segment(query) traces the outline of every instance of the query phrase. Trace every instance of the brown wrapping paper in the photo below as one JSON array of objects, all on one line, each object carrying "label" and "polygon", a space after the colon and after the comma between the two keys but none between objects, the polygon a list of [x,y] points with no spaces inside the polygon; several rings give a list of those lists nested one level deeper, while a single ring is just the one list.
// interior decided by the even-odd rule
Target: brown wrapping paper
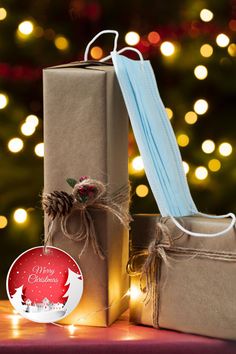
[{"label": "brown wrapping paper", "polygon": [[[44,192],[49,193],[55,190],[60,190],[71,193],[71,189],[66,182],[66,178],[74,178],[79,181],[80,176],[89,176],[106,184],[109,195],[128,183],[128,117],[121,93],[112,66],[93,63],[78,62],[45,69],[43,73],[44,99],[44,141],[45,147],[44,170]],[[116,218],[105,211],[94,211],[92,215],[94,222],[98,241],[106,256],[104,261],[94,254],[90,246],[78,261],[78,256],[84,243],[71,241],[63,235],[58,221],[56,221],[53,239],[53,245],[66,251],[79,263],[84,277],[84,291],[81,302],[75,310],[61,322],[68,324],[74,323],[80,318],[79,324],[98,326],[109,326],[127,307],[127,299],[121,299],[128,289],[128,277],[125,269],[128,258],[128,233]],[[76,213],[70,219],[70,228],[73,232],[78,229],[78,217]],[[45,237],[47,237],[48,218],[45,214]]]},{"label": "brown wrapping paper", "polygon": [[[159,291],[159,296],[154,298],[152,291],[150,301],[143,302],[145,296],[140,290],[140,275],[131,277],[131,321],[141,324],[154,326],[158,323],[160,328],[164,328],[227,339],[236,339],[236,233],[235,228],[223,236],[217,237],[192,237],[185,234],[177,228],[169,218],[162,218],[158,215],[136,215],[132,224],[132,252],[141,252],[147,249],[150,243],[156,236],[156,225],[160,220],[168,227],[172,240],[171,249],[180,249],[172,252],[166,248],[167,262],[160,260],[160,268],[156,278],[151,280],[155,292]],[[230,223],[229,219],[220,220],[194,216],[194,217],[177,218],[186,229],[196,232],[211,233],[223,230]],[[136,264],[133,264],[134,268],[141,268],[147,258],[144,256],[136,259]],[[158,286],[154,285],[159,280]],[[158,321],[155,322],[158,314]]]}]

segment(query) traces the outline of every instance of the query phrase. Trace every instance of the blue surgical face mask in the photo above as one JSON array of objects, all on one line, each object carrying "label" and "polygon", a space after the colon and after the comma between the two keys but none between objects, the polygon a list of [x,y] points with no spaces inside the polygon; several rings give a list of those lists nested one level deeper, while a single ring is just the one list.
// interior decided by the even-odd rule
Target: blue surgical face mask
[{"label": "blue surgical face mask", "polygon": [[162,216],[182,216],[195,214],[197,210],[190,193],[183,168],[182,161],[175,137],[157,88],[155,77],[150,62],[145,60],[131,60],[113,51],[111,54],[116,73],[123,95],[139,150],[142,156],[147,177]]}]

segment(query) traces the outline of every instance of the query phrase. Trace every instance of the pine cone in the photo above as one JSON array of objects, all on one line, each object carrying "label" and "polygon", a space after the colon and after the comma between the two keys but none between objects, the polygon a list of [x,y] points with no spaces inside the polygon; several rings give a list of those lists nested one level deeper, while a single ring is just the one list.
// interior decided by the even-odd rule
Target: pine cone
[{"label": "pine cone", "polygon": [[57,216],[61,217],[64,216],[70,212],[73,205],[73,196],[63,191],[55,191],[53,192],[48,194],[44,194],[42,198],[42,205],[43,209],[52,220],[54,220]]}]

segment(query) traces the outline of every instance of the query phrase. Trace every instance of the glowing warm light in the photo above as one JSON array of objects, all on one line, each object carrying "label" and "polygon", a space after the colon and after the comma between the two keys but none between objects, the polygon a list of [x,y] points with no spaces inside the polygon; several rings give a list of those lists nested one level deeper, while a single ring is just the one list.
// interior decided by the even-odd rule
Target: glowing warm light
[{"label": "glowing warm light", "polygon": [[70,325],[67,327],[70,334],[73,335],[76,329],[77,328],[73,325]]},{"label": "glowing warm light", "polygon": [[6,95],[2,93],[0,93],[0,109],[4,109],[6,107],[8,103],[8,99],[7,95]]},{"label": "glowing warm light", "polygon": [[206,9],[202,9],[200,13],[200,16],[201,20],[205,22],[209,22],[213,19],[214,15],[213,14],[210,10]]},{"label": "glowing warm light", "polygon": [[22,317],[20,315],[16,314],[11,316],[11,321],[14,328],[15,328],[19,325],[19,321]]},{"label": "glowing warm light", "polygon": [[37,116],[33,115],[30,115],[26,117],[25,122],[29,125],[31,125],[35,127],[39,124],[39,120]]},{"label": "glowing warm light", "polygon": [[141,290],[140,289],[140,288],[134,285],[132,285],[130,289],[130,296],[131,300],[137,300],[140,295]]},{"label": "glowing warm light", "polygon": [[228,48],[229,49],[227,49],[230,56],[235,57],[236,57],[236,44],[235,43],[231,43]]},{"label": "glowing warm light", "polygon": [[186,123],[192,125],[190,124],[195,124],[198,118],[197,114],[195,112],[191,111],[190,111],[186,113],[184,118]]},{"label": "glowing warm light", "polygon": [[125,295],[128,296],[130,296],[131,292],[131,290],[129,288]]},{"label": "glowing warm light", "polygon": [[228,45],[230,41],[229,37],[226,35],[222,33],[220,34],[216,37],[216,42],[219,47],[224,47],[228,46]]},{"label": "glowing warm light", "polygon": [[26,35],[30,35],[33,31],[34,27],[33,23],[30,21],[24,21],[20,23],[18,27],[18,32],[19,30],[20,34]]},{"label": "glowing warm light", "polygon": [[148,41],[152,44],[157,44],[160,40],[160,36],[157,32],[153,31],[149,33],[148,36]]},{"label": "glowing warm light", "polygon": [[183,161],[183,165],[185,174],[188,174],[189,170],[189,164],[187,162]]},{"label": "glowing warm light", "polygon": [[146,197],[148,195],[149,191],[148,187],[146,185],[140,184],[142,185],[137,186],[136,190],[136,194],[140,197],[143,198],[141,197]]},{"label": "glowing warm light", "polygon": [[7,16],[7,12],[5,8],[0,8],[0,20],[4,20]]},{"label": "glowing warm light", "polygon": [[189,137],[185,134],[181,134],[177,136],[177,139],[178,145],[182,147],[186,147],[189,143]]},{"label": "glowing warm light", "polygon": [[36,145],[34,150],[36,155],[40,157],[43,157],[44,155],[44,143],[40,143]]},{"label": "glowing warm light", "polygon": [[213,53],[213,48],[212,46],[208,44],[205,44],[201,46],[200,51],[200,52],[202,56],[207,58],[211,56]]},{"label": "glowing warm light", "polygon": [[224,142],[225,143],[221,143],[219,147],[219,153],[223,156],[227,157],[228,156],[232,153],[232,147],[230,143]]},{"label": "glowing warm light", "polygon": [[202,143],[202,147],[201,145],[203,152],[206,152],[204,153],[208,154],[212,153],[215,149],[215,143],[211,140],[206,140]]},{"label": "glowing warm light", "polygon": [[165,56],[169,56],[173,55],[175,51],[175,47],[174,44],[168,41],[166,41],[162,43],[160,47],[161,53]]},{"label": "glowing warm light", "polygon": [[128,45],[133,46],[138,44],[140,40],[140,37],[138,33],[133,31],[128,32],[125,36],[125,41]]},{"label": "glowing warm light", "polygon": [[90,52],[91,57],[97,60],[101,59],[103,55],[103,51],[101,47],[96,46],[92,48]]},{"label": "glowing warm light", "polygon": [[202,80],[206,78],[208,74],[208,71],[206,67],[202,65],[197,65],[199,66],[195,67],[194,71],[194,75],[195,75],[197,79]]},{"label": "glowing warm light", "polygon": [[25,123],[21,125],[21,131],[23,135],[28,136],[32,135],[35,131],[35,126]]},{"label": "glowing warm light", "polygon": [[132,166],[134,169],[134,170],[138,171],[142,171],[144,168],[143,161],[141,156],[139,156],[135,157],[132,161]]},{"label": "glowing warm light", "polygon": [[15,222],[20,223],[24,223],[27,219],[27,211],[25,209],[21,208],[17,209],[16,209],[13,215]]},{"label": "glowing warm light", "polygon": [[194,110],[197,114],[202,115],[206,113],[208,109],[208,105],[207,101],[203,99],[201,99],[197,100],[194,104]]},{"label": "glowing warm light", "polygon": [[1,215],[0,218],[0,229],[2,229],[6,227],[8,223],[8,221],[6,217]]},{"label": "glowing warm light", "polygon": [[16,153],[22,150],[24,144],[23,143],[22,139],[18,138],[12,138],[8,143],[8,148],[11,152]]},{"label": "glowing warm light", "polygon": [[217,159],[211,159],[208,163],[208,165],[209,169],[213,172],[217,172],[221,167],[221,162]]},{"label": "glowing warm light", "polygon": [[204,166],[201,166],[197,167],[195,171],[195,175],[197,179],[202,180],[206,179],[208,175],[208,171],[207,168],[203,167]]},{"label": "glowing warm light", "polygon": [[69,46],[69,41],[63,36],[57,36],[54,41],[54,43],[57,49],[62,50],[67,50]]},{"label": "glowing warm light", "polygon": [[172,119],[173,115],[173,111],[169,108],[167,107],[165,108],[168,118],[171,119]]}]

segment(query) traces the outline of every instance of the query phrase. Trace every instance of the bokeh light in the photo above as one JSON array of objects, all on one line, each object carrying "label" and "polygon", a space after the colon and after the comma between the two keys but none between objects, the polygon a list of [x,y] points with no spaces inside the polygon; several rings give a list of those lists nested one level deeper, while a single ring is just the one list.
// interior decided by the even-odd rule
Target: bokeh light
[{"label": "bokeh light", "polygon": [[26,117],[25,122],[29,125],[31,125],[35,127],[39,124],[39,120],[37,116],[35,115],[30,115]]},{"label": "bokeh light", "polygon": [[43,157],[44,155],[44,143],[38,143],[35,147],[35,149],[34,150],[36,155],[40,157]]},{"label": "bokeh light", "polygon": [[190,111],[186,113],[184,118],[186,123],[191,125],[196,123],[198,118],[197,114],[195,113],[196,112]]},{"label": "bokeh light", "polygon": [[189,169],[189,164],[185,161],[183,161],[183,165],[184,171],[186,175],[188,174],[190,167]]},{"label": "bokeh light", "polygon": [[0,10],[0,21],[4,20],[7,16],[7,12],[5,8],[1,7]]},{"label": "bokeh light", "polygon": [[6,227],[8,223],[8,221],[6,217],[2,215],[0,215],[0,229],[2,229]]},{"label": "bokeh light", "polygon": [[211,140],[207,139],[209,140],[206,140],[203,142],[201,148],[202,146],[203,153],[204,151],[207,155],[208,154],[212,153],[215,149],[215,143]]},{"label": "bokeh light", "polygon": [[18,29],[19,33],[26,36],[30,35],[33,31],[34,30],[34,26],[32,22],[27,20],[22,22],[21,22],[18,27]]},{"label": "bokeh light", "polygon": [[137,45],[139,43],[140,39],[140,37],[138,33],[133,31],[128,32],[125,36],[125,41],[128,45],[133,46]]},{"label": "bokeh light", "polygon": [[143,161],[141,156],[136,156],[132,161],[132,166],[134,170],[138,171],[142,171],[144,168]]},{"label": "bokeh light", "polygon": [[227,142],[224,142],[220,144],[219,149],[219,153],[223,156],[227,157],[227,156],[231,155],[233,148],[232,150],[232,146],[231,144]]},{"label": "bokeh light", "polygon": [[202,9],[200,13],[200,17],[202,21],[206,22],[210,22],[213,18],[214,16],[212,12],[213,11],[211,11],[208,9]]},{"label": "bokeh light", "polygon": [[175,47],[174,44],[169,41],[166,41],[162,43],[160,47],[161,53],[165,56],[169,56],[173,55],[175,51]]},{"label": "bokeh light", "polygon": [[13,217],[15,221],[15,222],[20,223],[24,223],[27,219],[27,212],[26,210],[22,208],[19,208],[14,211]]},{"label": "bokeh light", "polygon": [[0,93],[0,109],[3,109],[7,106],[8,102],[8,96],[6,94],[2,93]]},{"label": "bokeh light", "polygon": [[231,43],[228,47],[228,49],[227,49],[230,56],[235,57],[236,57],[236,44],[235,43]]},{"label": "bokeh light", "polygon": [[206,78],[208,74],[208,71],[206,67],[202,65],[199,65],[195,67],[194,71],[194,75],[195,75],[197,79],[202,80]]},{"label": "bokeh light", "polygon": [[221,167],[221,162],[217,159],[211,159],[208,163],[208,168],[213,172],[217,172]]},{"label": "bokeh light", "polygon": [[207,58],[211,56],[213,53],[213,47],[211,45],[207,44],[203,44],[200,49],[200,52],[202,56]]},{"label": "bokeh light", "polygon": [[200,99],[198,100],[194,103],[194,107],[193,107],[195,112],[200,115],[202,115],[206,113],[208,109],[208,102],[204,99]]},{"label": "bokeh light", "polygon": [[230,41],[229,37],[223,33],[220,33],[216,38],[216,42],[219,47],[224,47],[228,46],[228,45]]},{"label": "bokeh light", "polygon": [[136,189],[136,192],[137,196],[142,197],[140,198],[145,197],[148,195],[149,191],[148,187],[146,185],[142,184],[140,185],[138,185]]},{"label": "bokeh light", "polygon": [[102,58],[103,56],[103,52],[102,48],[98,46],[95,46],[91,48],[90,53],[91,57],[94,59],[98,60]]},{"label": "bokeh light", "polygon": [[200,166],[196,168],[195,171],[195,175],[197,179],[202,180],[206,179],[208,175],[208,171],[206,167],[202,166]]},{"label": "bokeh light", "polygon": [[54,41],[54,43],[57,49],[62,50],[67,50],[69,47],[69,41],[63,36],[57,36]]},{"label": "bokeh light", "polygon": [[148,41],[152,44],[157,44],[160,40],[160,36],[157,32],[153,31],[149,33],[148,36]]},{"label": "bokeh light", "polygon": [[21,127],[21,131],[23,135],[27,136],[31,136],[35,131],[35,126],[31,124],[27,124],[26,122],[22,124]]},{"label": "bokeh light", "polygon": [[8,148],[11,152],[16,153],[22,150],[24,145],[23,140],[19,138],[12,138],[8,143]]},{"label": "bokeh light", "polygon": [[189,144],[189,140],[190,140],[188,136],[189,135],[183,134],[181,134],[177,136],[177,141],[179,146],[184,147],[185,147]]},{"label": "bokeh light", "polygon": [[171,119],[172,119],[173,115],[173,111],[169,108],[167,107],[165,108],[168,118]]}]

